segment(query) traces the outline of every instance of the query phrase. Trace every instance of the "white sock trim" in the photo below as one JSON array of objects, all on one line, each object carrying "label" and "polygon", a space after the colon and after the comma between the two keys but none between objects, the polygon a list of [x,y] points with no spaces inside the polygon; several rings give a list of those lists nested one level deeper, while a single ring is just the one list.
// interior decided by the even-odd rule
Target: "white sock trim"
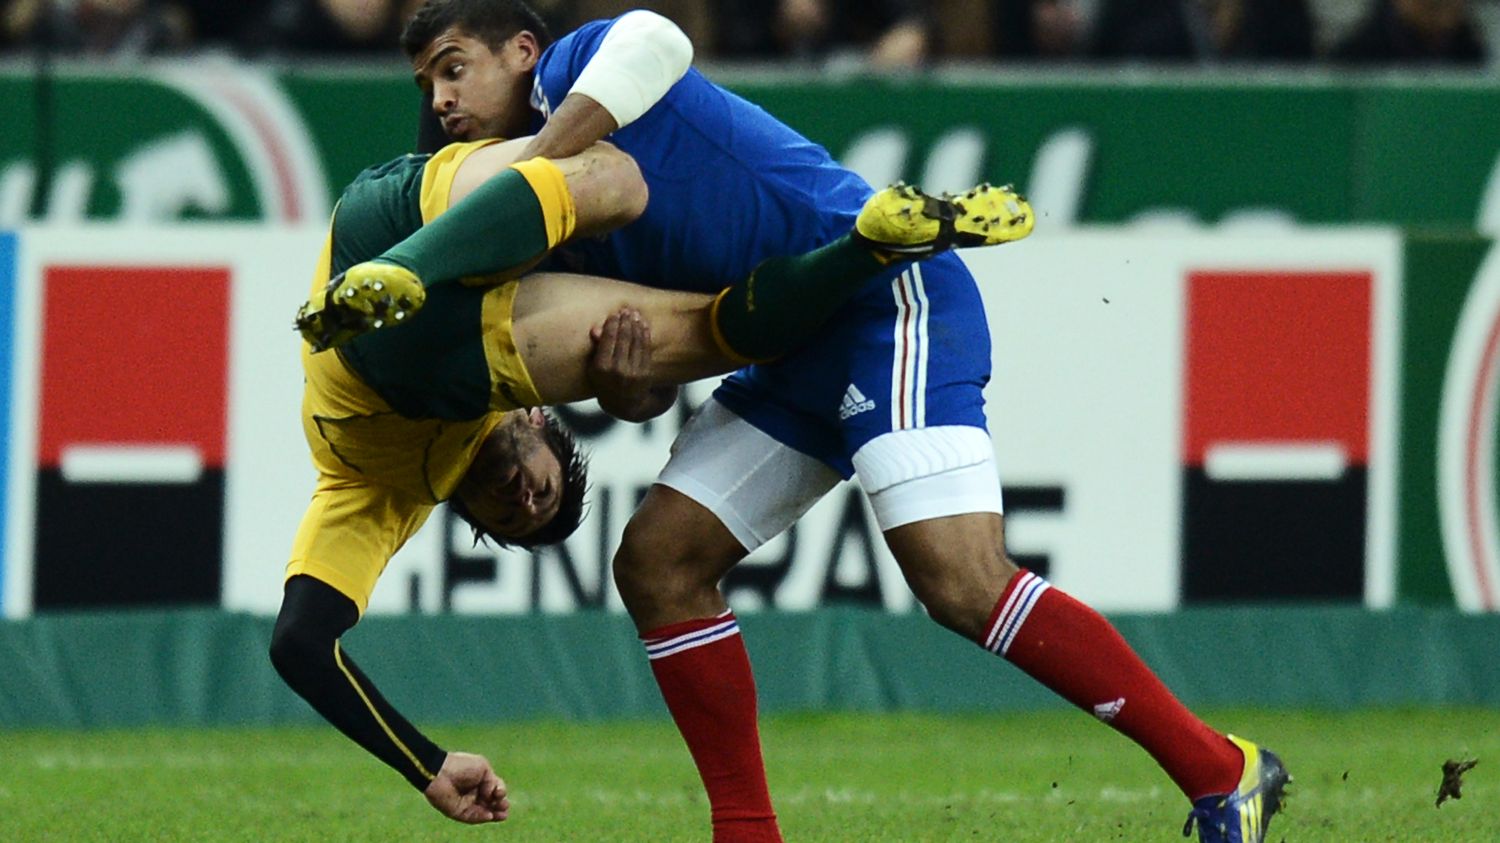
[{"label": "white sock trim", "polygon": [[983,645],[986,649],[1003,656],[1007,654],[1008,650],[1032,609],[1043,593],[1051,587],[1046,580],[1029,571],[1023,571],[1012,589],[994,624],[988,632]]},{"label": "white sock trim", "polygon": [[642,639],[649,660],[659,659],[725,639],[739,634],[737,619],[727,612],[717,617],[723,619],[708,627],[665,638],[655,639]]}]

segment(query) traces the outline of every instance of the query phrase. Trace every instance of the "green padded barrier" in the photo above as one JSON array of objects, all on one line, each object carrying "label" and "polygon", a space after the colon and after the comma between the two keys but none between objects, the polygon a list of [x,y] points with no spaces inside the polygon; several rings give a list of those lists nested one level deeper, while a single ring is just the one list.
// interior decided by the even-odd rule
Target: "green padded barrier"
[{"label": "green padded barrier", "polygon": [[[1377,613],[1351,607],[1201,608],[1167,615],[1116,617],[1120,630],[1189,705],[1319,707],[1500,705],[1500,616],[1467,616],[1448,610],[1403,609]],[[132,726],[146,724],[218,725],[316,722],[316,716],[280,682],[266,659],[271,619],[209,610],[93,614],[55,614],[0,625],[0,728]],[[476,722],[512,718],[586,719],[665,716],[631,623],[623,616],[595,613],[558,616],[408,616],[368,618],[345,638],[346,647],[397,705],[417,722]],[[849,608],[815,612],[747,614],[741,619],[765,710],[1022,710],[1062,704],[1013,668],[917,614],[892,615]]]}]

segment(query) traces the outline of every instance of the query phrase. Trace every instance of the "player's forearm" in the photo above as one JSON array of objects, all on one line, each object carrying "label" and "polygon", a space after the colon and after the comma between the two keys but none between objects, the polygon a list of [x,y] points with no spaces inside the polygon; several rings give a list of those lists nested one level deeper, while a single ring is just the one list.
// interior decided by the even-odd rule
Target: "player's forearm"
[{"label": "player's forearm", "polygon": [[359,614],[353,602],[330,586],[310,577],[299,575],[288,581],[286,595],[274,629],[270,652],[273,664],[284,681],[328,721],[356,743],[403,775],[417,790],[424,790],[440,769],[447,753],[428,739],[388,703],[370,681],[339,646],[338,637],[355,623]]},{"label": "player's forearm", "polygon": [[615,118],[601,104],[584,94],[570,93],[523,151],[519,159],[525,160],[535,157],[558,159],[579,154],[618,128]]},{"label": "player's forearm", "polygon": [[564,98],[527,150],[529,156],[560,157],[577,153],[616,130],[629,125],[656,104],[685,75],[692,62],[693,44],[671,20],[644,9],[623,14],[610,28]]}]

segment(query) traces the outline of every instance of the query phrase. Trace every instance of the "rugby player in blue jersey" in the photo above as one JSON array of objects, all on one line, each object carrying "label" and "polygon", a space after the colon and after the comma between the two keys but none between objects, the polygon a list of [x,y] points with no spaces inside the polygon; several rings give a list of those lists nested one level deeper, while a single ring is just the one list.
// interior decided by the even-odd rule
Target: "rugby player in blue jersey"
[{"label": "rugby player in blue jersey", "polygon": [[[935,620],[1007,660],[1144,747],[1192,802],[1189,818],[1203,841],[1262,841],[1288,777],[1278,758],[1255,744],[1214,731],[1181,704],[1102,616],[1011,561],[1005,553],[1000,485],[982,407],[991,358],[988,331],[974,281],[956,256],[944,254],[918,264],[897,261],[866,285],[818,338],[773,361],[749,344],[738,347],[747,366],[726,379],[679,437],[671,459],[626,528],[613,573],[623,601],[636,623],[664,698],[701,774],[710,801],[715,842],[781,840],[763,772],[751,665],[718,583],[737,561],[787,528],[840,480],[857,476],[909,585]],[[809,253],[847,233],[872,189],[795,131],[691,69],[691,43],[670,21],[644,10],[586,25],[552,43],[541,21],[518,0],[427,0],[402,36],[416,75],[449,137],[456,140],[536,134],[522,156],[567,157],[605,139],[635,159],[650,191],[641,216],[608,236],[572,246],[569,256],[587,271],[664,288],[716,291],[767,267],[798,266],[808,258],[769,258]],[[638,401],[642,417],[670,407],[671,394],[656,393]]]}]

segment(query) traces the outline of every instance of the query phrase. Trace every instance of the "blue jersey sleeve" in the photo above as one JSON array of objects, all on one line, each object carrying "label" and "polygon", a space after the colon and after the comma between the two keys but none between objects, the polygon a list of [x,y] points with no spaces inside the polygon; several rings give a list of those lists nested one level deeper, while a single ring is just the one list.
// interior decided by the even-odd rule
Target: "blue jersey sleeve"
[{"label": "blue jersey sleeve", "polygon": [[539,126],[563,100],[584,68],[595,53],[614,20],[593,21],[566,35],[544,50],[538,61],[533,77],[533,86],[530,102],[531,107],[540,114]]}]

